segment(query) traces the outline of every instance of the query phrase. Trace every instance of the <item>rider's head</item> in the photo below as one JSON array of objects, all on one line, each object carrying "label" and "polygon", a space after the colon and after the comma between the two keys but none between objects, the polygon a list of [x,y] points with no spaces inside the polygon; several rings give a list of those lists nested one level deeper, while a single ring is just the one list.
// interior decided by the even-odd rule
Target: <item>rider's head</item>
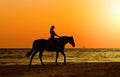
[{"label": "rider's head", "polygon": [[53,25],[50,27],[53,29],[56,27]]}]

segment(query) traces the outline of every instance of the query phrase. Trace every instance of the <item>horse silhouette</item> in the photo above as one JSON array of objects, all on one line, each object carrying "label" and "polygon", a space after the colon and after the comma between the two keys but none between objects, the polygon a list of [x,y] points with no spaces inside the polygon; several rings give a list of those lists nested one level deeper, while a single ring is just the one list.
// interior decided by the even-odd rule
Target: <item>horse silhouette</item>
[{"label": "horse silhouette", "polygon": [[69,43],[74,47],[75,46],[74,39],[75,38],[67,36],[63,36],[58,38],[57,37],[56,42],[52,40],[41,39],[35,40],[34,39],[33,46],[30,52],[28,52],[26,56],[29,57],[31,54],[30,64],[28,65],[31,65],[32,61],[33,58],[38,51],[41,52],[39,54],[39,58],[41,62],[42,65],[44,65],[43,61],[42,60],[43,51],[45,50],[51,52],[56,51],[56,59],[55,63],[57,64],[57,61],[59,52],[61,52],[64,57],[64,64],[66,64],[66,56],[64,52],[65,45],[68,43]]}]

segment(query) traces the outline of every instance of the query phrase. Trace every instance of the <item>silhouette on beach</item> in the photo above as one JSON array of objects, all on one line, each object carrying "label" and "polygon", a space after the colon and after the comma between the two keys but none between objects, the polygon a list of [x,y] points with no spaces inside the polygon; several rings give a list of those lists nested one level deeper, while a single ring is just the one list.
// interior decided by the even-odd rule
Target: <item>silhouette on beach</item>
[{"label": "silhouette on beach", "polygon": [[53,47],[57,45],[59,45],[58,40],[56,40],[55,36],[59,37],[55,32],[55,30],[54,32],[55,26],[53,24],[50,29],[50,33],[51,35],[49,39],[50,47],[52,47],[53,45]]},{"label": "silhouette on beach", "polygon": [[31,65],[32,61],[33,58],[38,51],[41,52],[39,54],[39,58],[41,62],[42,65],[44,65],[43,61],[42,60],[43,51],[45,50],[49,51],[53,52],[51,51],[56,51],[56,61],[55,61],[57,65],[57,61],[59,52],[61,52],[64,57],[64,64],[66,64],[66,56],[64,52],[64,48],[67,43],[70,43],[74,48],[75,45],[73,37],[63,36],[61,37],[60,37],[57,39],[55,39],[59,41],[57,44],[59,43],[59,45],[56,45],[56,42],[54,43],[55,45],[51,46],[50,41],[51,40],[41,39],[36,40],[33,42],[33,46],[30,52],[27,53],[27,57],[29,57],[31,54],[30,64],[28,65]]},{"label": "silhouette on beach", "polygon": [[55,26],[53,24],[50,29],[50,33],[51,35],[50,39],[53,39],[54,41],[55,37],[55,36],[59,37],[55,32],[55,30],[54,32]]},{"label": "silhouette on beach", "polygon": [[[31,65],[32,61],[33,58],[38,51],[41,52],[39,54],[39,58],[41,62],[42,65],[44,65],[43,60],[42,62],[42,57],[44,50],[51,51],[49,52],[56,51],[56,61],[55,61],[57,65],[57,61],[59,52],[61,52],[64,57],[64,64],[66,64],[66,56],[64,52],[65,45],[68,43],[69,43],[74,47],[75,46],[74,39],[73,37],[65,36],[60,37],[54,32],[54,28],[55,28],[53,24],[50,29],[50,32],[51,36],[48,40],[44,39],[42,39],[34,40],[33,45],[33,46],[30,52],[28,52],[26,56],[28,57],[31,56],[30,63],[29,65]],[[55,36],[59,37],[60,38],[55,38]]]}]

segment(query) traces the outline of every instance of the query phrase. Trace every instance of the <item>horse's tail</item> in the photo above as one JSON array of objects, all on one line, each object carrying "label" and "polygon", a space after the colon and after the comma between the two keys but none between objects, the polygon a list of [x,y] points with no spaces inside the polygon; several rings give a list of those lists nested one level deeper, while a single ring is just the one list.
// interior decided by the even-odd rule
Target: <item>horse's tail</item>
[{"label": "horse's tail", "polygon": [[32,54],[34,49],[32,48],[30,52],[27,52],[26,56],[28,57]]}]

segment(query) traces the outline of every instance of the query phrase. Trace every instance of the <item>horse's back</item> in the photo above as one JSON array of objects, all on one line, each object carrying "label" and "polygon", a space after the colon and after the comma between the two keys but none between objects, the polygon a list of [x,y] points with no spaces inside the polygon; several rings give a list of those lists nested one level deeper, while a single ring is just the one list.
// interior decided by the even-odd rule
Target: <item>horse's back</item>
[{"label": "horse's back", "polygon": [[56,40],[47,39],[49,40],[43,39],[36,39],[38,40],[34,40],[33,45],[33,49],[37,50],[41,50],[54,51],[56,50],[56,45],[57,47],[56,43],[57,45]]},{"label": "horse's back", "polygon": [[35,49],[39,49],[45,47],[47,42],[49,41],[45,39],[36,39],[38,40],[34,40],[33,45],[34,50]]}]

